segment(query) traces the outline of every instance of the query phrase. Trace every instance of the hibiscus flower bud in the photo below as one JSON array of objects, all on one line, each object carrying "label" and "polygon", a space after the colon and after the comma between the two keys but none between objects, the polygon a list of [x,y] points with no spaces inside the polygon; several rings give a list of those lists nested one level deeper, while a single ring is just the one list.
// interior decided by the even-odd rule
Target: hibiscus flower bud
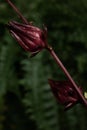
[{"label": "hibiscus flower bud", "polygon": [[26,50],[31,52],[31,56],[35,55],[36,54],[42,50],[44,47],[45,49],[47,42],[46,44],[47,35],[46,37],[47,31],[45,27],[44,30],[39,29],[39,28],[32,25],[31,23],[27,24],[23,24],[13,21],[11,21],[7,26],[9,30],[12,35],[22,47]]},{"label": "hibiscus flower bud", "polygon": [[[81,100],[78,94],[71,83],[68,81],[59,81],[49,80],[49,83],[51,87],[51,89],[54,95],[59,103],[65,106],[65,110],[69,109],[69,108],[78,103],[81,103]],[[82,93],[83,93],[80,87],[79,88],[81,92]]]}]

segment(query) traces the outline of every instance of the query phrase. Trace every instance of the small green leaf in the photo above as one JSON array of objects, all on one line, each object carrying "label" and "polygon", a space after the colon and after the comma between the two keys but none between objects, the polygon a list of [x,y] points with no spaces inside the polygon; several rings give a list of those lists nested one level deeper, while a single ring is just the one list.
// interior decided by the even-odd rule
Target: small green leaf
[{"label": "small green leaf", "polygon": [[84,92],[84,95],[87,100],[87,92]]}]

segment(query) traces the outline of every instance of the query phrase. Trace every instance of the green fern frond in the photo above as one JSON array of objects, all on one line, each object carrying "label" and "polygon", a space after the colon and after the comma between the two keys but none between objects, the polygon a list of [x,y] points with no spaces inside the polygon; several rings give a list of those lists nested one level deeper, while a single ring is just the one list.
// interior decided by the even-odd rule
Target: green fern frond
[{"label": "green fern frond", "polygon": [[27,92],[24,98],[23,102],[25,103],[26,109],[27,114],[29,114],[31,118],[35,120],[37,124],[39,130],[51,130],[55,129],[56,130],[58,129],[58,125],[57,114],[57,106],[52,94],[50,88],[48,84],[48,77],[51,76],[50,71],[49,69],[49,73],[47,68],[46,70],[47,65],[43,66],[42,55],[40,54],[39,56],[39,53],[36,57],[36,58],[25,60],[22,62],[24,71],[25,71],[25,75],[23,80],[22,83],[27,91]]}]

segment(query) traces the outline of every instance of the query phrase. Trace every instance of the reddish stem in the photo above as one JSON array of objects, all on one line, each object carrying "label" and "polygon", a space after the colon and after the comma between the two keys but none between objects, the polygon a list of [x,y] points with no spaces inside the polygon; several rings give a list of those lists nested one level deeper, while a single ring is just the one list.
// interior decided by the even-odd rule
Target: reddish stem
[{"label": "reddish stem", "polygon": [[14,10],[22,20],[25,24],[29,24],[27,20],[26,21],[26,17],[25,19],[22,14],[20,12],[10,0],[6,0],[7,2]]},{"label": "reddish stem", "polygon": [[55,60],[57,64],[58,64],[65,74],[69,80],[70,81],[77,92],[82,101],[87,108],[87,101],[81,92],[76,84],[67,70],[62,63],[58,57],[55,53],[53,49],[51,49],[53,48],[48,46],[47,48],[50,53]]}]

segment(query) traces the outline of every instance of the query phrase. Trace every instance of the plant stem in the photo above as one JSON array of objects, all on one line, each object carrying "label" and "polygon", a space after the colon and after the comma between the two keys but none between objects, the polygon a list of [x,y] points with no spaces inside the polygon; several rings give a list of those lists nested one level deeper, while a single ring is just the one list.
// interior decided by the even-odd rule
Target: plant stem
[{"label": "plant stem", "polygon": [[79,89],[77,85],[74,81],[69,73],[62,63],[58,57],[55,53],[53,49],[51,49],[53,48],[48,46],[47,49],[50,53],[52,57],[53,57],[56,62],[60,67],[62,69],[66,76],[72,84],[75,89],[77,92],[82,101],[87,108],[87,101]]},{"label": "plant stem", "polygon": [[25,24],[29,24],[29,22],[25,19],[27,18],[24,18],[22,14],[20,12],[10,0],[6,0],[7,2],[14,10],[22,20]]}]

